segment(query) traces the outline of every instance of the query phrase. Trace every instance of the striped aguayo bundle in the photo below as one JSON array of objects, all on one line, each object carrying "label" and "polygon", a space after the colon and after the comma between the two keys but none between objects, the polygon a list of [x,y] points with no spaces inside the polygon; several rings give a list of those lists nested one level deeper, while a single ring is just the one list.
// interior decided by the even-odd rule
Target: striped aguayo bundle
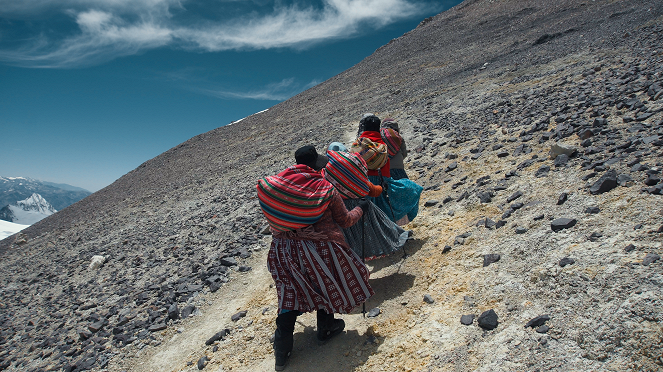
[{"label": "striped aguayo bundle", "polygon": [[398,132],[391,128],[385,127],[380,129],[380,133],[383,140],[387,147],[387,151],[388,153],[389,159],[393,158],[399,151],[402,143],[402,138]]},{"label": "striped aguayo bundle", "polygon": [[328,151],[327,156],[329,160],[323,171],[324,176],[335,188],[344,199],[360,198],[368,195],[370,190],[368,184],[367,167],[365,161],[358,155],[354,153],[332,151]]},{"label": "striped aguayo bundle", "polygon": [[386,164],[389,159],[388,157],[386,145],[381,143],[375,142],[368,138],[364,137],[361,137],[352,144],[350,151],[359,154],[366,163],[368,169],[373,170],[380,169]]},{"label": "striped aguayo bundle", "polygon": [[258,181],[257,190],[260,206],[270,225],[275,231],[292,231],[316,223],[323,215],[335,191],[333,186],[318,173],[304,164],[289,167],[277,175],[266,177]]}]

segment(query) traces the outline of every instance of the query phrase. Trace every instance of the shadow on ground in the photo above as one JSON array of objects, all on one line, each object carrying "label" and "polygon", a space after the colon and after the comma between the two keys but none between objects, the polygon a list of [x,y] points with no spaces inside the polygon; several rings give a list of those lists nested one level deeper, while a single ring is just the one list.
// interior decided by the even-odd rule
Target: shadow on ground
[{"label": "shadow on ground", "polygon": [[290,372],[307,372],[314,371],[325,372],[350,371],[366,362],[372,353],[377,352],[378,344],[373,342],[372,338],[365,335],[360,335],[357,330],[350,329],[334,338],[323,345],[318,345],[315,327],[305,327],[304,331],[295,333],[294,338],[294,348],[286,369]]}]

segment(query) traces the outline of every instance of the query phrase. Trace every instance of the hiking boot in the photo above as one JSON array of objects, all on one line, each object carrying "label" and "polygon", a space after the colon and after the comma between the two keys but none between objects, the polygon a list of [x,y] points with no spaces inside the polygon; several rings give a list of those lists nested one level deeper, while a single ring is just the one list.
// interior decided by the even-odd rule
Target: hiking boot
[{"label": "hiking boot", "polygon": [[276,322],[277,328],[274,335],[274,341],[275,371],[284,371],[288,358],[290,357],[293,346],[293,336],[296,319],[300,312],[296,311],[291,311],[278,315]]},{"label": "hiking boot", "polygon": [[324,344],[330,339],[344,331],[345,323],[342,319],[334,319],[333,314],[328,314],[323,310],[318,310],[317,315],[317,338],[320,344]]},{"label": "hiking boot", "polygon": [[290,358],[291,352],[286,353],[280,352],[276,352],[275,350],[275,371],[284,371],[286,366],[289,356]]}]

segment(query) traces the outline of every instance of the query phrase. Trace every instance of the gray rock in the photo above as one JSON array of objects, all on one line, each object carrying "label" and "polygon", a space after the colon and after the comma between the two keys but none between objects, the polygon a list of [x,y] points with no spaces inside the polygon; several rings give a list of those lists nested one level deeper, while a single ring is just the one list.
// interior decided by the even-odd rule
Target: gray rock
[{"label": "gray rock", "polygon": [[493,263],[497,262],[501,259],[501,255],[499,254],[486,254],[485,256],[484,254],[483,267],[486,267]]},{"label": "gray rock", "polygon": [[180,314],[178,306],[176,303],[174,303],[168,307],[168,318],[174,320],[178,319],[180,318]]},{"label": "gray rock", "polygon": [[587,207],[584,212],[588,214],[596,214],[600,213],[600,208],[595,206],[591,206],[593,207]]},{"label": "gray rock", "polygon": [[625,187],[631,185],[633,182],[633,180],[630,175],[626,174],[619,174],[617,178],[617,182],[620,186]]},{"label": "gray rock", "polygon": [[550,159],[555,159],[558,155],[563,154],[567,155],[569,158],[573,156],[577,151],[575,147],[558,143],[552,145],[549,153],[550,155]]},{"label": "gray rock", "polygon": [[564,167],[566,166],[569,160],[569,156],[566,154],[560,154],[555,158],[554,163],[555,168]]},{"label": "gray rock", "polygon": [[475,316],[474,314],[470,314],[466,315],[462,315],[460,320],[461,324],[465,325],[469,325],[473,324],[473,323]]},{"label": "gray rock", "polygon": [[539,326],[536,330],[537,333],[547,333],[549,330],[550,329],[549,326],[545,325]]},{"label": "gray rock", "polygon": [[550,167],[546,165],[542,166],[535,172],[535,177],[539,178],[546,177],[547,177],[550,170]]},{"label": "gray rock", "polygon": [[440,202],[437,200],[429,200],[424,203],[424,207],[431,207],[436,205]]},{"label": "gray rock", "polygon": [[482,328],[488,330],[493,330],[499,325],[497,313],[492,309],[491,309],[484,312],[479,316],[478,321],[478,325]]},{"label": "gray rock", "polygon": [[507,203],[509,203],[521,197],[524,194],[520,191],[516,191],[516,192],[506,199]]},{"label": "gray rock", "polygon": [[545,324],[550,319],[549,315],[540,315],[530,320],[525,326],[525,328],[531,327],[532,328],[538,327]]},{"label": "gray rock", "polygon": [[565,203],[568,199],[568,194],[564,192],[565,193],[560,194],[560,196],[558,198],[557,205],[561,205]]},{"label": "gray rock", "polygon": [[589,190],[591,194],[595,195],[604,193],[610,191],[618,186],[617,179],[617,174],[615,170],[610,170],[605,173],[591,186]]},{"label": "gray rock", "polygon": [[648,266],[653,263],[659,260],[660,258],[660,256],[658,254],[654,253],[648,253],[643,260],[642,264],[645,266]]},{"label": "gray rock", "polygon": [[480,200],[481,203],[490,203],[492,200],[492,196],[490,192],[480,192],[476,194]]},{"label": "gray rock", "polygon": [[424,302],[428,303],[429,304],[433,304],[435,301],[432,297],[431,295],[427,294],[423,297]]},{"label": "gray rock", "polygon": [[205,368],[208,362],[207,356],[202,356],[197,362],[197,366],[198,370],[201,370]]},{"label": "gray rock", "polygon": [[559,264],[560,267],[564,267],[568,265],[571,265],[575,263],[575,261],[573,258],[565,257],[560,260],[558,264]]},{"label": "gray rock", "polygon": [[381,309],[376,307],[376,308],[371,309],[367,314],[367,317],[372,318],[376,317],[381,314]]},{"label": "gray rock", "polygon": [[216,342],[222,340],[225,336],[229,334],[231,332],[227,329],[221,330],[223,331],[218,332],[208,339],[205,344],[209,346]]},{"label": "gray rock", "polygon": [[243,311],[241,311],[231,316],[231,320],[236,322],[237,321],[242,318],[246,316],[247,315],[247,311],[245,310]]},{"label": "gray rock", "polygon": [[552,231],[556,232],[559,231],[573,227],[577,223],[577,219],[567,218],[560,218],[553,220],[551,223],[551,227]]},{"label": "gray rock", "polygon": [[157,332],[163,330],[165,330],[167,327],[168,326],[164,323],[158,323],[150,326],[148,329],[151,332]]},{"label": "gray rock", "polygon": [[196,310],[196,307],[193,305],[189,305],[185,307],[184,307],[181,312],[181,317],[186,319],[188,317]]}]

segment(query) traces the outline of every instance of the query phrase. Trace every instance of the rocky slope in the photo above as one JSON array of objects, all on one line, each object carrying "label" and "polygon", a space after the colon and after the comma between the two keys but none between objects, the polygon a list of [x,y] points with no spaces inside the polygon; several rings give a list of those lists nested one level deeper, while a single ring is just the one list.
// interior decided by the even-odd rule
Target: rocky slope
[{"label": "rocky slope", "polygon": [[[410,176],[425,187],[419,216],[408,227],[414,233],[406,248],[409,257],[391,257],[369,263],[376,295],[366,305],[378,315],[364,318],[360,312],[344,315],[348,332],[320,348],[313,342],[315,321],[309,313],[300,317],[289,370],[296,371],[537,371],[655,371],[663,368],[661,233],[663,222],[660,175],[663,134],[663,3],[656,1],[477,1],[469,1],[422,23],[418,28],[387,44],[353,68],[262,113],[196,137],[147,162],[108,187],[0,242],[0,367],[10,371],[68,370],[151,371],[265,371],[273,369],[270,343],[277,299],[264,266],[269,239],[255,197],[255,180],[290,165],[295,147],[313,142],[321,149],[334,140],[349,142],[364,111],[397,118],[412,150],[406,165]],[[91,267],[93,256],[104,256],[101,261]]]}]

